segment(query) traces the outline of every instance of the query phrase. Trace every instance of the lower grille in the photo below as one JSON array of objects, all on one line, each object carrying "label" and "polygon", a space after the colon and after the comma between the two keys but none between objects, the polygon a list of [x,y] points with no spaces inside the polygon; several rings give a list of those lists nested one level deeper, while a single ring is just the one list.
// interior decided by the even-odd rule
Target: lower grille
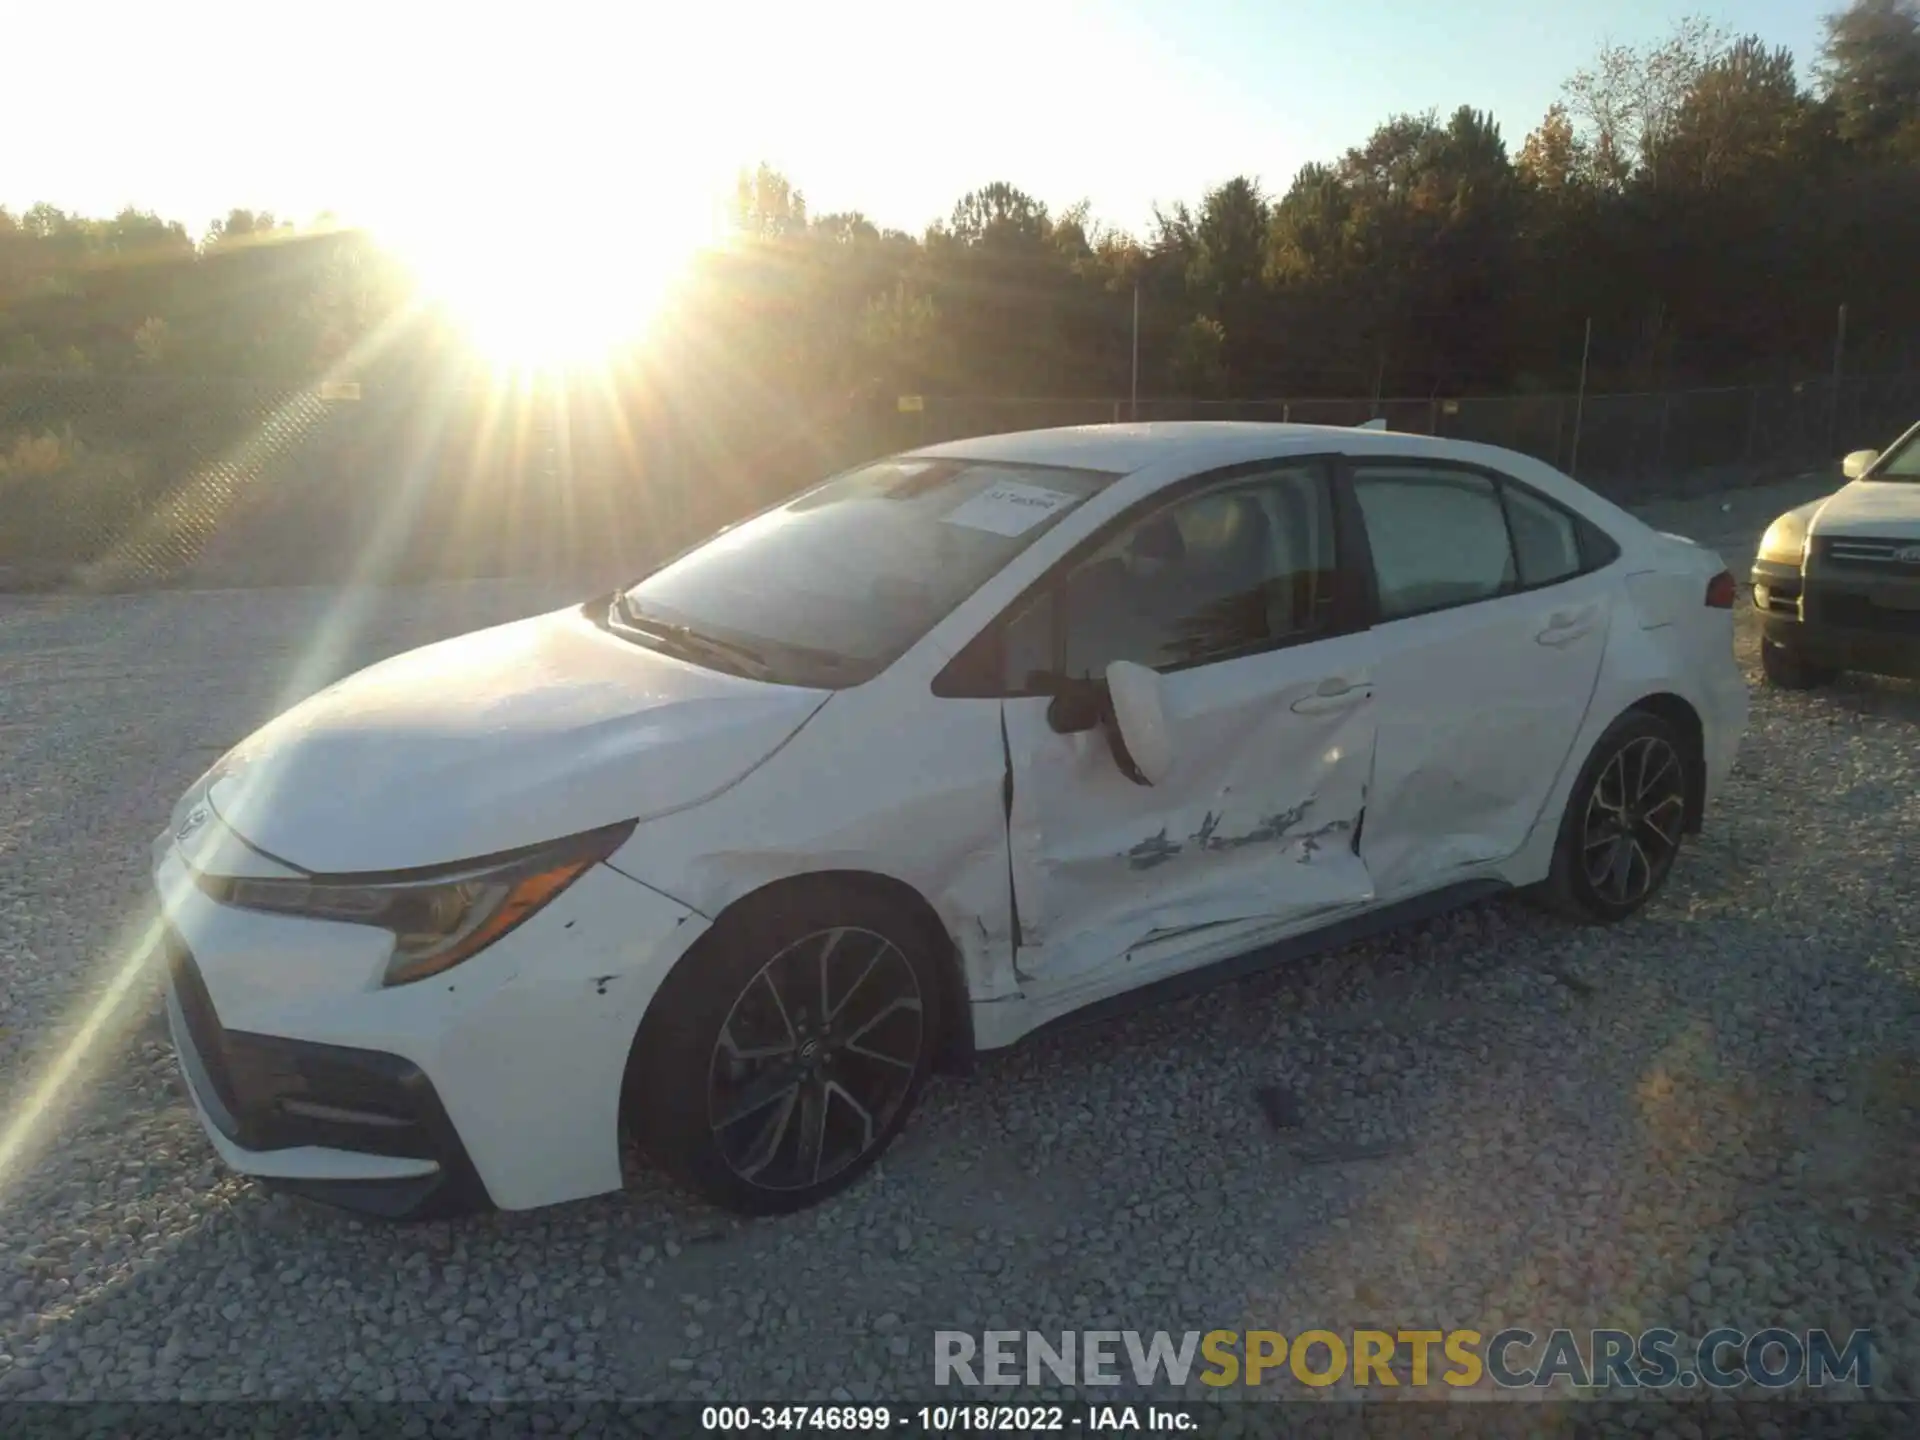
[{"label": "lower grille", "polygon": [[248,1104],[244,1123],[251,1138],[249,1148],[266,1150],[308,1145],[408,1158],[439,1159],[451,1127],[426,1076],[408,1060],[382,1053],[229,1032],[230,1073]]},{"label": "lower grille", "polygon": [[1836,627],[1891,634],[1920,636],[1920,609],[1901,609],[1876,604],[1866,596],[1842,593],[1819,596],[1818,617],[1821,623]]}]

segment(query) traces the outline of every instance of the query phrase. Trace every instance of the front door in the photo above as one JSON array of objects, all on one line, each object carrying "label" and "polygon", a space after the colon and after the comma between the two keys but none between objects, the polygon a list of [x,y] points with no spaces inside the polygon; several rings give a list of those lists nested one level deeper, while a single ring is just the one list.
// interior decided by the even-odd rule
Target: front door
[{"label": "front door", "polygon": [[1025,650],[1029,668],[1096,680],[1118,659],[1161,671],[1174,755],[1170,773],[1150,787],[1127,778],[1102,727],[1059,733],[1044,697],[1005,700],[1012,876],[1021,938],[1015,961],[1030,992],[1124,989],[1182,968],[1183,938],[1238,921],[1285,922],[1363,905],[1374,890],[1354,843],[1372,766],[1376,725],[1371,638],[1352,631],[1351,607],[1338,569],[1329,469],[1319,461],[1290,461],[1204,483],[1126,523],[1067,569],[1009,628],[1010,656]]}]

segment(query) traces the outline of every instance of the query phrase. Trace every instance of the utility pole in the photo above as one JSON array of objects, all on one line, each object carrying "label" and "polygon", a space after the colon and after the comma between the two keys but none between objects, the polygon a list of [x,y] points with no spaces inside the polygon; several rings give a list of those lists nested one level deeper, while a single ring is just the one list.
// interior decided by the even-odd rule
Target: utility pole
[{"label": "utility pole", "polygon": [[1577,479],[1577,468],[1584,404],[1584,394],[1587,382],[1592,326],[1591,317],[1586,320],[1576,405],[1576,412],[1569,468],[1569,476]]},{"label": "utility pole", "polygon": [[1136,279],[1133,289],[1130,404],[1129,419],[1137,421],[1139,366],[1140,287]]},{"label": "utility pole", "polygon": [[1838,311],[1833,367],[1828,450],[1830,454],[1836,449],[1841,397],[1841,385],[1847,313],[1846,303],[1840,303]]}]

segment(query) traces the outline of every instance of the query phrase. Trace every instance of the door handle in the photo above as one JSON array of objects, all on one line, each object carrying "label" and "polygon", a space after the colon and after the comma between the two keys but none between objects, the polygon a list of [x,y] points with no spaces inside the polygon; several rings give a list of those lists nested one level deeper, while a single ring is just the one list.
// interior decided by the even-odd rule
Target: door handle
[{"label": "door handle", "polygon": [[1568,645],[1590,633],[1595,628],[1597,612],[1592,607],[1582,610],[1556,612],[1549,617],[1547,627],[1536,635],[1537,642],[1543,645],[1558,648]]},{"label": "door handle", "polygon": [[1319,684],[1314,694],[1301,698],[1292,704],[1291,709],[1298,714],[1325,714],[1349,708],[1370,699],[1373,693],[1373,687],[1363,682],[1356,682],[1340,677],[1330,677]]}]

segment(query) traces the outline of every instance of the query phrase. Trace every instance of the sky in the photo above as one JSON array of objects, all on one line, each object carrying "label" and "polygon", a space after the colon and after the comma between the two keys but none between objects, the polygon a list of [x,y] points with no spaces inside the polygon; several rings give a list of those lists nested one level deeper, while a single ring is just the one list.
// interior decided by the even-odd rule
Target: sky
[{"label": "sky", "polygon": [[18,210],[39,200],[91,215],[133,206],[183,221],[194,234],[233,205],[306,221],[325,211],[398,234],[511,211],[526,234],[587,222],[659,236],[667,249],[711,236],[737,169],[764,160],[790,175],[815,213],[859,208],[880,224],[920,232],[969,188],[1004,178],[1056,208],[1085,199],[1107,224],[1144,231],[1156,203],[1198,199],[1208,186],[1244,172],[1280,193],[1303,162],[1336,157],[1390,114],[1470,104],[1493,112],[1514,151],[1570,75],[1608,41],[1645,43],[1696,11],[1795,50],[1805,76],[1820,43],[1820,15],[1840,0],[1476,0],[968,0],[936,6],[912,0],[555,0],[488,6],[480,0],[334,0],[314,6],[271,0],[100,0],[86,5],[10,0],[4,26],[11,57],[0,93],[0,203]]}]

